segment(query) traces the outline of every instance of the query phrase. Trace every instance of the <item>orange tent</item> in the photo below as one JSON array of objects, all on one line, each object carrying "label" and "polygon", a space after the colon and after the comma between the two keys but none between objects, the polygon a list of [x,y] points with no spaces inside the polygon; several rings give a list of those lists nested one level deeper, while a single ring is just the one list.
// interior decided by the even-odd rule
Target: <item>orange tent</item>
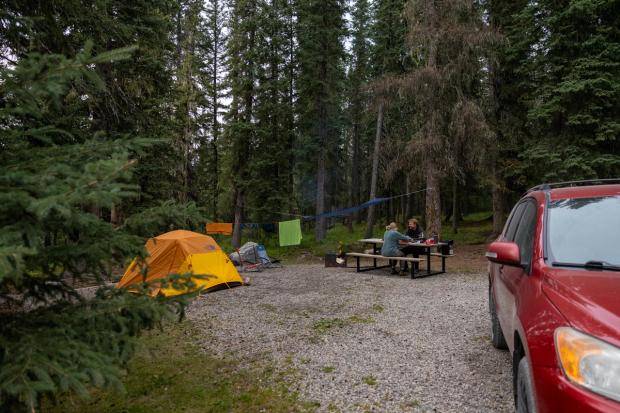
[{"label": "orange tent", "polygon": [[[163,278],[170,274],[182,274],[190,272],[197,275],[210,275],[209,279],[197,278],[192,279],[197,288],[211,289],[222,285],[233,286],[242,284],[242,279],[228,257],[214,240],[209,236],[185,230],[175,230],[150,239],[145,243],[148,256],[144,262],[134,259],[117,285],[117,289],[146,281],[150,281]],[[186,293],[190,291],[167,288],[157,288],[152,291],[153,295],[162,294],[168,296]],[[144,263],[147,268],[145,279],[144,272]]]}]

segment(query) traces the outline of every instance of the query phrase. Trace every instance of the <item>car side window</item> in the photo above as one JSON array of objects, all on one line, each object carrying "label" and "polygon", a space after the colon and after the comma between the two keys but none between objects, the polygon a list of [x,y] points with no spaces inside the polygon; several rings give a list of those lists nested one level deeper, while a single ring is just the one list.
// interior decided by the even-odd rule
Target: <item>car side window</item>
[{"label": "car side window", "polygon": [[506,228],[504,235],[505,240],[510,242],[514,241],[514,237],[525,205],[525,203],[521,202],[515,207],[510,217],[509,222]]},{"label": "car side window", "polygon": [[537,211],[537,206],[535,202],[529,201],[524,203],[524,208],[514,237],[514,241],[519,247],[521,262],[527,268],[531,263],[533,251],[533,242],[536,225]]}]

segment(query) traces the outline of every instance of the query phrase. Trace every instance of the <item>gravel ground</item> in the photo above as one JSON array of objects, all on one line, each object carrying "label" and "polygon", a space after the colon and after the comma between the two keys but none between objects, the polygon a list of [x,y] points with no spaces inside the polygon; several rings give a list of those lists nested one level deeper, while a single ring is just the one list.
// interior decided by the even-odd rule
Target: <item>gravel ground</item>
[{"label": "gravel ground", "polygon": [[295,368],[299,378],[291,383],[291,390],[299,391],[302,399],[317,401],[317,411],[374,412],[424,411],[449,412],[513,412],[510,358],[508,352],[497,351],[491,346],[486,298],[487,282],[484,274],[465,274],[451,273],[413,280],[407,277],[389,276],[382,272],[357,274],[353,269],[326,268],[316,265],[296,265],[244,275],[252,277],[252,285],[208,294],[196,299],[188,309],[188,317],[204,330],[203,347],[224,357],[233,354],[248,362],[268,360],[279,369]]}]

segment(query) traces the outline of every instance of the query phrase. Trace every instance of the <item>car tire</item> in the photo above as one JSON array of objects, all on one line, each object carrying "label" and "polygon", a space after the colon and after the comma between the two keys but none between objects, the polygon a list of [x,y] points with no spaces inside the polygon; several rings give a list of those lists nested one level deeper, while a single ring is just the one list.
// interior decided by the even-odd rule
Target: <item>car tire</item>
[{"label": "car tire", "polygon": [[500,325],[499,321],[497,317],[496,310],[491,288],[489,288],[489,306],[491,322],[491,338],[492,344],[495,348],[504,350],[508,348],[507,344]]},{"label": "car tire", "polygon": [[516,394],[516,413],[535,413],[537,412],[535,400],[535,396],[532,373],[526,357],[522,357],[519,362],[517,373],[516,387],[517,385]]}]

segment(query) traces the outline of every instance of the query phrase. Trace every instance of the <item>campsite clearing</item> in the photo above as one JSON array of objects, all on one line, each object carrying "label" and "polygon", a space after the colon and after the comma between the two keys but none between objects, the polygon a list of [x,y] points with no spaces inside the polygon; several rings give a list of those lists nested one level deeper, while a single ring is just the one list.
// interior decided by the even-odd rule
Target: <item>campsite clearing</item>
[{"label": "campsite clearing", "polygon": [[370,273],[358,274],[354,269],[326,268],[316,265],[295,265],[253,274],[253,285],[205,295],[195,300],[188,309],[188,316],[201,336],[201,347],[209,353],[224,358],[234,355],[242,365],[250,366],[258,361],[271,363],[277,371],[295,372],[289,384],[289,391],[299,391],[301,398],[315,403],[319,411],[395,412],[400,411],[481,412],[512,412],[511,371],[509,354],[493,349],[490,343],[486,297],[486,276],[482,273],[449,273],[418,280]]}]

